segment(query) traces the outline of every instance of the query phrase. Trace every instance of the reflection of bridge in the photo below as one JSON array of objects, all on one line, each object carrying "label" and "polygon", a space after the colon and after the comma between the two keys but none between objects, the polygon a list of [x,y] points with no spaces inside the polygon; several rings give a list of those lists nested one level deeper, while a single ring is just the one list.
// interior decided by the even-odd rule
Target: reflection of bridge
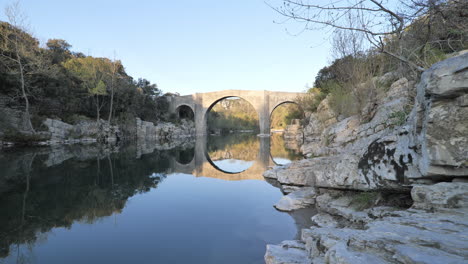
[{"label": "reflection of bridge", "polygon": [[191,174],[197,177],[207,177],[233,181],[253,179],[254,180],[264,180],[262,174],[269,166],[273,166],[275,165],[270,155],[270,145],[269,138],[259,138],[260,142],[260,148],[257,157],[252,166],[244,171],[237,173],[232,173],[223,171],[215,166],[208,156],[206,148],[207,144],[207,137],[198,137],[195,146],[195,153],[191,162],[187,164],[181,164],[174,158],[171,165],[173,172]]},{"label": "reflection of bridge", "polygon": [[269,135],[270,123],[270,116],[275,108],[284,103],[295,102],[297,97],[304,94],[302,93],[284,92],[260,91],[234,90],[221,91],[204,93],[198,93],[190,95],[173,97],[170,98],[171,112],[176,113],[182,105],[190,107],[194,114],[196,127],[196,131],[197,135],[205,135],[207,130],[206,113],[218,102],[223,99],[231,97],[238,97],[244,99],[252,105],[257,112],[259,119],[260,133]]}]

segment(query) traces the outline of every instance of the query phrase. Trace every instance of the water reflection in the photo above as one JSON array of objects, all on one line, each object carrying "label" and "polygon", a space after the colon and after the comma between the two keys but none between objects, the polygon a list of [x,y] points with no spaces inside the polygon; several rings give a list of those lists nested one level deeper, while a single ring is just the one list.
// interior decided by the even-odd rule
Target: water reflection
[{"label": "water reflection", "polygon": [[[295,220],[286,214],[275,211],[272,206],[282,194],[262,179],[262,173],[272,163],[269,140],[250,136],[225,138],[203,138],[193,142],[187,142],[176,148],[170,145],[147,142],[111,148],[100,146],[64,146],[56,148],[23,149],[0,152],[0,263],[118,263],[141,262],[176,263],[261,263],[265,244],[294,238],[297,231]],[[231,167],[234,172],[225,172],[218,167],[231,160],[251,163],[249,168]],[[230,182],[222,180],[250,180],[262,180]]]},{"label": "water reflection", "polygon": [[270,154],[274,163],[278,165],[283,165],[289,163],[294,160],[302,159],[303,155],[300,151],[300,146],[296,140],[285,141],[282,134],[278,133],[273,133],[270,138]]}]

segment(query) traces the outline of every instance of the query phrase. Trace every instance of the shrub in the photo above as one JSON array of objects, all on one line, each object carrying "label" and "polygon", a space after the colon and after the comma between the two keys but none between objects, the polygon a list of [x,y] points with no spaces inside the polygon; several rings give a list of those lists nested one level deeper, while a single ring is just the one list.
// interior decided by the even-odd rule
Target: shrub
[{"label": "shrub", "polygon": [[322,100],[326,98],[326,94],[321,91],[321,89],[315,88],[310,88],[305,95],[297,97],[296,101],[299,105],[304,111],[313,112],[315,112]]},{"label": "shrub", "polygon": [[330,107],[335,113],[339,115],[343,115],[344,117],[348,117],[353,115],[358,114],[357,100],[354,95],[349,88],[346,88],[339,85],[335,85],[330,91],[331,96],[329,102]]},{"label": "shrub", "polygon": [[70,124],[77,124],[82,121],[89,121],[92,119],[83,115],[75,114],[73,114],[65,118],[64,119],[63,121]]},{"label": "shrub", "polygon": [[393,120],[392,124],[396,126],[402,126],[406,121],[408,113],[404,111],[398,111],[391,113],[389,116],[390,119],[394,119]]},{"label": "shrub", "polygon": [[358,210],[363,210],[369,208],[375,204],[378,199],[380,193],[376,192],[362,192],[352,197],[351,205],[352,205]]},{"label": "shrub", "polygon": [[45,122],[46,117],[38,115],[32,115],[31,118],[31,122],[36,131],[48,131],[48,127],[43,124],[44,120]]}]

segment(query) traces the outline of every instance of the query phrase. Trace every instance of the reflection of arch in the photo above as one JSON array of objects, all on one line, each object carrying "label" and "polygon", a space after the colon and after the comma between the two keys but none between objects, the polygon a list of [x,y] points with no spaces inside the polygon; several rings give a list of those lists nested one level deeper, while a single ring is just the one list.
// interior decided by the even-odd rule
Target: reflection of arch
[{"label": "reflection of arch", "polygon": [[195,154],[195,148],[187,148],[189,149],[184,149],[177,151],[177,155],[175,155],[175,158],[178,163],[184,165],[191,163],[194,158]]},{"label": "reflection of arch", "polygon": [[226,171],[220,168],[213,162],[209,156],[209,155],[206,151],[205,154],[206,159],[211,166],[217,170],[224,173],[229,174],[237,174],[247,171],[251,166],[250,167],[245,169],[245,170],[237,172],[232,172]]},{"label": "reflection of arch", "polygon": [[[226,99],[231,98],[237,98],[246,102],[253,108],[257,115],[257,120],[260,121],[260,114],[258,111],[250,101],[248,100],[239,96],[229,95],[225,96],[224,96],[214,101],[207,109],[204,114],[204,119],[206,123],[208,119],[208,116],[214,106],[220,102]],[[258,128],[260,126],[259,122],[258,124]],[[208,125],[206,128],[208,129]]]},{"label": "reflection of arch", "polygon": [[177,113],[179,118],[181,119],[185,119],[194,120],[195,114],[192,108],[189,106],[185,104],[181,104],[183,105],[179,105],[176,109],[176,113]]},{"label": "reflection of arch", "polygon": [[[206,161],[217,170],[224,173],[229,174],[238,174],[246,171],[250,169],[253,165],[253,164],[247,168],[241,171],[233,172],[226,171],[221,168],[215,164],[211,158],[210,158],[207,148],[204,154]],[[257,152],[257,158],[253,160],[254,164],[257,159],[259,154]]]},{"label": "reflection of arch", "polygon": [[278,164],[274,159],[271,153],[272,152],[269,152],[269,156],[270,160],[273,164],[277,166],[280,165],[285,165],[283,164]]}]

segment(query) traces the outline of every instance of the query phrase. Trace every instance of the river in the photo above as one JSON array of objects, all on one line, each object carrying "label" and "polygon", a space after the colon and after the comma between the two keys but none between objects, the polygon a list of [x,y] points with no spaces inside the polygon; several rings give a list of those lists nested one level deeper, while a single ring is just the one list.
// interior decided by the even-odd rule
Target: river
[{"label": "river", "polygon": [[0,152],[0,263],[225,263],[262,263],[266,244],[276,244],[284,240],[297,238],[298,231],[309,224],[310,217],[299,212],[294,215],[277,211],[272,207],[283,195],[281,191],[263,178],[262,174],[268,167],[302,158],[296,150],[286,149],[281,137],[261,138],[251,135],[230,135],[200,138],[172,149],[170,145],[149,143],[127,144],[110,148],[97,145],[74,145],[51,148],[9,149]]}]

